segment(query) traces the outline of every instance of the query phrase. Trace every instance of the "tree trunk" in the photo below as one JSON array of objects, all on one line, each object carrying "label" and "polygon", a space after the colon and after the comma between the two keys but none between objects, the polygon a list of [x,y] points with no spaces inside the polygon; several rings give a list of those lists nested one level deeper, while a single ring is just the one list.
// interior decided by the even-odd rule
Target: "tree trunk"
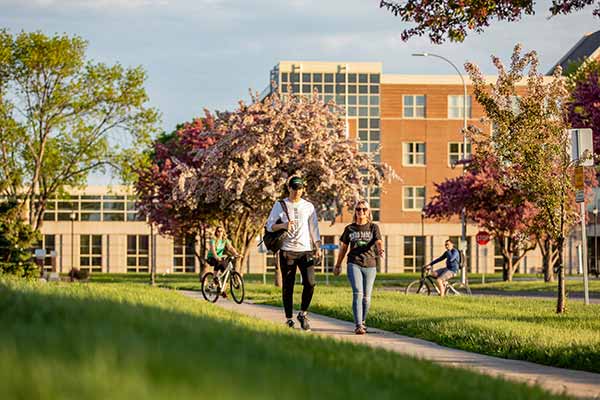
[{"label": "tree trunk", "polygon": [[204,257],[206,253],[206,227],[202,226],[199,229],[199,235],[198,235],[200,243],[200,251],[196,255],[199,262],[199,281],[201,282],[204,275],[207,271],[209,266]]},{"label": "tree trunk", "polygon": [[563,260],[563,252],[564,236],[561,234],[559,237],[557,245],[559,254],[558,261],[558,269],[557,273],[558,277],[558,291],[557,306],[556,311],[559,315],[566,311],[566,297],[565,278]]}]

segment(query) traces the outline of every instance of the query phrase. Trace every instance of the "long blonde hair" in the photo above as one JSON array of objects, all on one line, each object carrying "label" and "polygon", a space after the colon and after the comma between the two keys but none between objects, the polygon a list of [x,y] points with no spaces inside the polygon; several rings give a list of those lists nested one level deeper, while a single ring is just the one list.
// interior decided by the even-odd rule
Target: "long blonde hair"
[{"label": "long blonde hair", "polygon": [[362,205],[368,209],[365,213],[367,217],[367,221],[368,223],[372,222],[373,219],[371,209],[370,209],[368,201],[364,199],[359,199],[355,204],[353,211],[353,217],[352,221],[353,223],[357,223],[357,221],[356,208]]}]

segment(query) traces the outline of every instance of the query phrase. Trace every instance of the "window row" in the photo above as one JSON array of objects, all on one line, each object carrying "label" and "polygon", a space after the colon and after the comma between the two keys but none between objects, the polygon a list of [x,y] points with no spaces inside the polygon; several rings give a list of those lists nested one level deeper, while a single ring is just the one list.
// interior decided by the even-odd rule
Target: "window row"
[{"label": "window row", "polygon": [[366,83],[376,84],[380,84],[380,74],[354,73],[335,73],[293,73],[283,72],[281,75],[281,83],[299,83],[301,78],[303,83],[323,83],[321,82],[330,83],[351,83],[368,84]]},{"label": "window row", "polygon": [[[426,156],[426,143],[422,142],[403,142],[403,156],[402,160],[403,166],[425,166],[427,161]],[[471,154],[471,144],[467,142],[467,150],[465,155],[464,150],[464,144],[461,142],[448,142],[448,166],[455,166],[458,161],[469,158]]]},{"label": "window row", "polygon": [[[413,119],[426,118],[427,114],[426,107],[426,95],[403,95],[403,117]],[[447,100],[447,119],[462,119],[465,114],[464,95],[448,95]],[[472,118],[472,100],[471,96],[467,96],[466,107],[467,112],[466,114],[467,118]]]},{"label": "window row", "polygon": [[349,93],[349,95],[358,94],[368,94],[377,95],[380,93],[380,89],[379,85],[366,85],[352,86],[340,85],[324,84],[326,85],[318,84],[282,84],[281,89],[281,93],[302,93],[307,94],[312,93],[315,91],[319,93],[334,94],[332,93],[341,94]]}]

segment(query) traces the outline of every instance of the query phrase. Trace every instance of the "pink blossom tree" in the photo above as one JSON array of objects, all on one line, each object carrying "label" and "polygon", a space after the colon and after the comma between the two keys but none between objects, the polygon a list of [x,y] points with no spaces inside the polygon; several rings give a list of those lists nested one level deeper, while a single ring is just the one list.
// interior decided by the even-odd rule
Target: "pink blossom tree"
[{"label": "pink blossom tree", "polygon": [[582,65],[572,74],[568,78],[568,84],[570,92],[570,99],[568,104],[569,120],[574,128],[591,128],[593,131],[594,153],[600,154],[600,62],[594,60],[590,60]]},{"label": "pink blossom tree", "polygon": [[310,97],[290,96],[283,100],[276,92],[261,101],[254,95],[251,104],[240,103],[237,109],[219,121],[217,130],[224,134],[218,142],[198,153],[203,165],[191,168],[175,196],[200,208],[210,204],[219,210],[222,223],[225,227],[234,246],[246,257],[251,246],[262,230],[269,212],[275,201],[285,196],[284,190],[287,179],[294,174],[302,175],[307,183],[307,198],[314,203],[321,216],[340,214],[344,206],[349,206],[358,198],[366,187],[382,185],[383,176],[396,177],[390,169],[375,163],[369,155],[359,152],[355,143],[345,137],[345,124],[334,104],[326,104],[316,95]]}]

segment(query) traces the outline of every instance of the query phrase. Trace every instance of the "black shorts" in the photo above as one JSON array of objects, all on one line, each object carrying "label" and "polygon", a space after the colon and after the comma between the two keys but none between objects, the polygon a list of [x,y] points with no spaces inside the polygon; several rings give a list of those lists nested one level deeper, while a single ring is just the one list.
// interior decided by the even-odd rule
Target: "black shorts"
[{"label": "black shorts", "polygon": [[213,266],[215,272],[219,271],[224,272],[228,264],[228,262],[227,258],[222,258],[219,262],[216,258],[210,257],[206,259],[209,265]]}]

